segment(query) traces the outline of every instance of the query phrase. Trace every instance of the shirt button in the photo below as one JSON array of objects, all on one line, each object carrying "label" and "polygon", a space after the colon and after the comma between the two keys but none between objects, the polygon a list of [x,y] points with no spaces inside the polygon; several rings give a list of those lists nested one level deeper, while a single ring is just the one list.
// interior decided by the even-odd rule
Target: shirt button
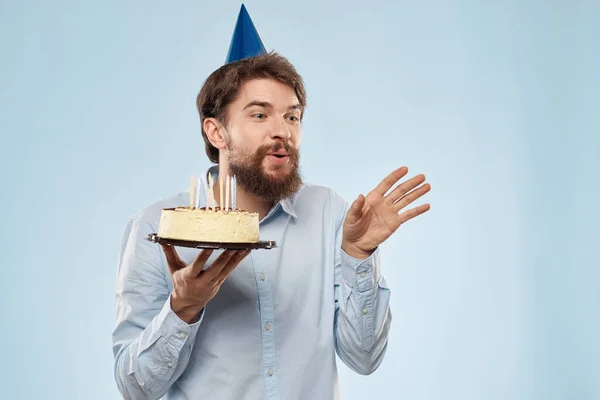
[{"label": "shirt button", "polygon": [[363,308],[362,312],[365,316],[368,312],[367,308]]},{"label": "shirt button", "polygon": [[182,339],[186,337],[188,335],[184,332],[179,332],[178,335],[179,338]]},{"label": "shirt button", "polygon": [[172,368],[173,365],[172,362],[168,362],[167,365],[169,368]]},{"label": "shirt button", "polygon": [[263,282],[265,279],[265,275],[261,273],[260,276],[260,278]]},{"label": "shirt button", "polygon": [[271,329],[271,327],[269,323],[266,323],[265,328],[267,331]]},{"label": "shirt button", "polygon": [[267,372],[269,376],[272,376],[274,372],[272,368],[269,368]]},{"label": "shirt button", "polygon": [[367,275],[366,274],[363,270],[362,272],[359,273],[361,274],[359,274],[361,278],[363,278]]}]

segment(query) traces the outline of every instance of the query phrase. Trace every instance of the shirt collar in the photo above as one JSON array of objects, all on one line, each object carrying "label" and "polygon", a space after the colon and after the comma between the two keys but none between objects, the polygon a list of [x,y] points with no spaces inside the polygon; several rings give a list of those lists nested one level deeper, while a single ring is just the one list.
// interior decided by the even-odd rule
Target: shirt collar
[{"label": "shirt collar", "polygon": [[[297,219],[297,215],[295,211],[295,201],[298,193],[294,193],[294,194],[287,198],[280,200],[278,203],[274,204],[272,210],[274,210],[279,206],[281,206],[282,210],[289,215]],[[207,186],[208,188],[208,175],[212,173],[214,180],[218,179],[219,169],[219,164],[211,166],[207,169],[203,176]],[[204,191],[204,184],[200,189],[201,195],[201,199],[206,197],[208,195]]]}]

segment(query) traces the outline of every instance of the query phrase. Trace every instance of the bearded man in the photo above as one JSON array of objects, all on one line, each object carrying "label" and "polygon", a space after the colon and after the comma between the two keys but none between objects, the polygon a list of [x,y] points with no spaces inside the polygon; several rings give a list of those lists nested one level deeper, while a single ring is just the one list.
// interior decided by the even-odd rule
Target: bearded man
[{"label": "bearded man", "polygon": [[[186,205],[191,195],[184,193],[155,202],[132,217],[125,228],[118,270],[117,291],[117,322],[113,337],[116,384],[125,399],[157,399],[166,395],[168,399],[334,399],[339,397],[336,357],[359,374],[372,374],[381,363],[386,352],[391,321],[390,290],[381,271],[379,247],[402,223],[430,209],[428,204],[403,210],[430,189],[422,174],[393,187],[408,172],[405,166],[394,171],[365,196],[359,195],[350,205],[331,189],[303,182],[299,170],[299,153],[306,96],[303,80],[288,60],[274,52],[227,63],[209,76],[196,99],[207,156],[213,164],[204,175],[237,176],[237,208],[259,213],[261,238],[277,241],[275,249],[254,251],[204,250],[157,245],[146,238],[157,230],[161,209]],[[219,190],[214,191],[220,205]]]}]

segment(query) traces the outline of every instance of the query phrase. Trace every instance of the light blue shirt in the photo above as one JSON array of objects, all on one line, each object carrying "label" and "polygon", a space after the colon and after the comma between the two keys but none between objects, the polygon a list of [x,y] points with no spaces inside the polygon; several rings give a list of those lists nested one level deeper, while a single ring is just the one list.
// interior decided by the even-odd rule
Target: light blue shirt
[{"label": "light blue shirt", "polygon": [[[380,365],[386,351],[391,318],[389,303],[390,292],[381,273],[378,248],[367,260],[354,259],[341,249],[342,227],[349,204],[330,189],[305,183],[295,195],[276,204],[260,222],[260,239],[276,241],[277,248],[255,250],[238,265],[203,311],[198,322],[191,324],[184,323],[170,308],[171,278],[161,246],[146,239],[148,235],[157,232],[161,208],[189,205],[189,193],[183,193],[157,202],[142,210],[130,219],[125,228],[118,267],[116,293],[116,325],[113,336],[114,372],[117,386],[125,399],[216,399],[243,400],[247,399],[328,400],[339,398],[336,355],[350,368],[360,374],[370,374]],[[177,252],[187,264],[199,254],[199,249],[176,247]],[[215,250],[208,261],[208,265],[222,252]],[[218,174],[217,166],[211,172]]]}]

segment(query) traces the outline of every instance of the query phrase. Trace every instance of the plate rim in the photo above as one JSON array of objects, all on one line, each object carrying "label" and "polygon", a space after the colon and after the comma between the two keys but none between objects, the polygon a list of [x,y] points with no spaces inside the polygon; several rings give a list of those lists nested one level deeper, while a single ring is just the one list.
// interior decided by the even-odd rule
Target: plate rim
[{"label": "plate rim", "polygon": [[272,241],[264,240],[256,242],[210,242],[192,241],[180,239],[172,239],[160,237],[157,232],[148,234],[147,239],[152,242],[162,244],[169,244],[178,247],[198,248],[217,249],[229,249],[227,248],[236,249],[271,249],[276,247],[276,242]]}]

